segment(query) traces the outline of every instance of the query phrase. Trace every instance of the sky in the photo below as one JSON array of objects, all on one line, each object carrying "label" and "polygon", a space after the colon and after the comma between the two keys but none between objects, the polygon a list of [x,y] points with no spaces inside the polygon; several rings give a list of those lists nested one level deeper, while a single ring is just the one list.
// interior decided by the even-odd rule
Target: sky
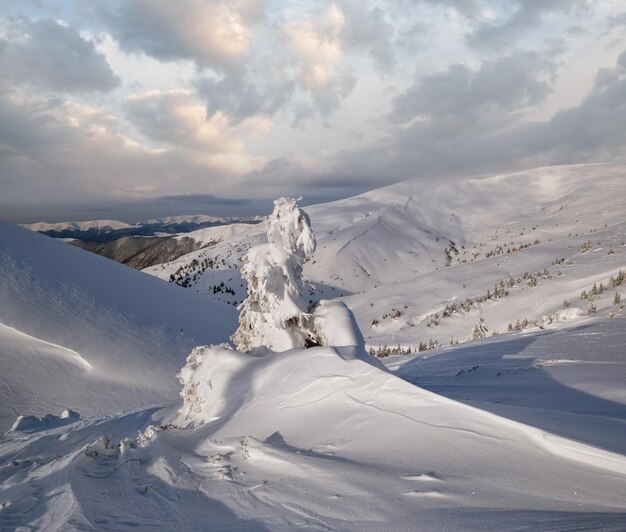
[{"label": "sky", "polygon": [[345,197],[408,179],[431,183],[539,166],[623,160],[626,156],[626,4],[621,0],[351,0],[328,1],[216,0],[5,0],[0,3],[0,218],[20,222],[113,218],[128,221],[178,214],[242,215],[263,214],[270,210],[273,197],[301,196],[305,205]]}]

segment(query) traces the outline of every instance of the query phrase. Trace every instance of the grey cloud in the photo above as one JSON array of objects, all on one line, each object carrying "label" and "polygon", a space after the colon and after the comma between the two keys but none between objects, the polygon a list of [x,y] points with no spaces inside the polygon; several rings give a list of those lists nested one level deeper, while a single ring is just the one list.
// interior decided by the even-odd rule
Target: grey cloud
[{"label": "grey cloud", "polygon": [[600,85],[596,85],[577,107],[559,111],[548,123],[530,124],[512,133],[510,140],[514,142],[518,139],[528,146],[529,155],[536,151],[560,160],[600,160],[606,158],[620,158],[626,156],[626,51],[619,57],[615,72],[615,77],[610,81]]},{"label": "grey cloud", "polygon": [[289,158],[284,157],[270,160],[263,169],[253,172],[246,177],[246,184],[254,190],[264,190],[265,194],[271,196],[288,195],[304,197],[304,204],[312,204],[355,195],[384,184],[388,177],[359,172],[358,168],[352,164],[345,172],[338,164],[329,169],[323,168],[313,169]]},{"label": "grey cloud", "polygon": [[493,123],[478,123],[474,127],[451,129],[442,134],[434,121],[417,121],[408,128],[396,127],[385,140],[365,149],[346,151],[338,155],[333,164],[333,172],[347,180],[379,179],[380,184],[418,177],[425,179],[441,179],[441,177],[493,171],[509,171],[518,168],[552,164],[591,162],[626,158],[626,52],[620,56],[610,76],[603,72],[604,83],[597,83],[579,105],[556,113],[551,119],[541,122],[518,121],[493,127]]},{"label": "grey cloud", "polygon": [[517,168],[532,167],[541,165],[622,160],[626,157],[626,76],[618,66],[614,79],[600,86],[595,86],[579,105],[556,113],[551,119],[543,122],[520,122],[502,129],[487,128],[467,131],[444,138],[434,138],[427,127],[415,127],[408,130],[397,132],[384,143],[372,149],[358,153],[346,153],[338,160],[337,167],[354,170],[358,169],[366,175],[385,174],[401,179],[416,177],[431,178],[481,172],[509,171]]},{"label": "grey cloud", "polygon": [[311,98],[315,105],[315,109],[324,117],[328,115],[339,108],[343,99],[345,99],[352,91],[356,85],[358,79],[351,69],[347,69],[342,72],[337,74],[331,83],[324,87],[311,91]]},{"label": "grey cloud", "polygon": [[221,79],[201,78],[195,83],[199,93],[207,102],[207,108],[209,115],[219,111],[225,111],[236,124],[244,119],[257,115],[272,116],[289,102],[295,89],[295,82],[285,76],[278,76],[274,79],[266,79],[254,76],[261,81],[255,82],[252,75],[247,72],[241,73],[226,73]]},{"label": "grey cloud", "polygon": [[345,25],[342,31],[342,42],[350,48],[368,51],[380,71],[387,72],[395,67],[396,60],[393,42],[395,35],[395,28],[387,19],[385,11],[379,7],[368,9],[364,2],[355,3],[345,2],[339,5],[346,16]]},{"label": "grey cloud", "polygon": [[612,29],[613,28],[620,27],[626,25],[626,12],[624,12],[617,15],[615,15],[609,18],[608,23],[608,27]]},{"label": "grey cloud", "polygon": [[0,211],[4,217],[14,217],[28,212],[63,211],[73,209],[97,198],[99,202],[120,203],[125,200],[212,190],[216,194],[236,188],[231,175],[197,162],[183,151],[175,149],[156,151],[143,148],[116,131],[116,124],[107,115],[59,100],[23,100],[10,91],[0,91]]},{"label": "grey cloud", "polygon": [[527,52],[503,57],[492,61],[485,61],[478,70],[473,71],[462,65],[452,65],[444,72],[424,77],[420,79],[404,93],[395,98],[393,102],[392,119],[397,122],[409,122],[418,117],[422,122],[416,127],[424,128],[424,119],[428,127],[457,132],[489,123],[491,127],[509,122],[525,109],[542,101],[551,91],[550,78],[555,67],[554,60],[545,55],[534,52]]},{"label": "grey cloud", "polygon": [[94,9],[95,15],[119,43],[121,48],[130,52],[141,52],[162,61],[187,60],[195,62],[198,68],[237,69],[241,59],[247,54],[249,26],[258,23],[264,16],[264,0],[244,0],[232,1],[220,0],[208,2],[201,0],[178,0],[174,2],[167,0],[108,0],[99,2]]},{"label": "grey cloud", "polygon": [[181,124],[180,115],[176,111],[176,107],[187,105],[190,98],[189,94],[183,91],[167,93],[146,93],[145,97],[132,97],[126,100],[124,107],[128,119],[143,135],[152,140],[173,145],[188,144],[192,139],[192,133],[185,123]]},{"label": "grey cloud", "polygon": [[518,39],[528,31],[540,26],[546,15],[557,13],[568,13],[578,8],[585,8],[589,0],[510,0],[504,4],[509,5],[513,10],[511,16],[504,22],[497,24],[489,22],[480,22],[474,31],[468,36],[467,41],[469,45],[478,48],[486,48],[494,50],[510,49],[516,44]]},{"label": "grey cloud", "polygon": [[125,200],[86,204],[81,207],[89,207],[89,216],[93,217],[94,213],[98,213],[105,219],[111,218],[131,222],[142,221],[147,219],[167,216],[204,214],[218,216],[247,216],[261,214],[269,210],[272,204],[270,199],[256,198],[229,198],[208,194],[178,194],[137,200]]},{"label": "grey cloud", "polygon": [[[249,164],[256,167],[256,163],[244,152],[242,138],[246,135],[245,124],[239,129],[225,115],[208,115],[201,102],[189,91],[181,89],[164,92],[151,91],[130,95],[125,102],[126,116],[147,139],[172,146],[197,160],[204,158],[205,164],[210,165],[206,157],[210,155],[235,155],[239,160],[239,165],[245,159]],[[221,164],[212,162],[225,169],[223,160]]]},{"label": "grey cloud", "polygon": [[62,25],[53,20],[48,19],[32,20],[21,17],[6,19],[7,32],[10,37],[6,40],[0,40],[0,70],[4,79],[17,83],[25,83],[44,90],[81,93],[98,91],[102,92],[110,90],[121,82],[111,69],[104,56],[96,50],[94,43],[83,38],[75,28]]},{"label": "grey cloud", "polygon": [[252,216],[266,213],[271,210],[272,198],[237,199],[225,198],[209,194],[191,194],[151,198],[135,201],[122,200],[114,201],[82,201],[63,206],[55,205],[38,206],[34,208],[23,208],[15,212],[5,210],[0,214],[0,218],[17,223],[72,221],[100,219],[115,219],[131,223],[169,216],[205,214],[215,216]]}]

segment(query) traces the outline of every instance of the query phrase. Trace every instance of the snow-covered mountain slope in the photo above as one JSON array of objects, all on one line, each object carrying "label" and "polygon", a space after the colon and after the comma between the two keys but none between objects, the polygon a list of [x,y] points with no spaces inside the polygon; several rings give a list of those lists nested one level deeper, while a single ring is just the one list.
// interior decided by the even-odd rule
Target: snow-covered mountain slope
[{"label": "snow-covered mountain slope", "polygon": [[0,430],[7,430],[17,415],[23,413],[41,415],[63,407],[69,407],[87,414],[105,414],[174,397],[178,388],[174,376],[192,347],[202,343],[227,340],[237,326],[236,313],[233,308],[170,285],[116,263],[11,224],[0,222]]},{"label": "snow-covered mountain slope", "polygon": [[242,223],[233,223],[229,224],[204,228],[187,233],[174,236],[174,238],[179,239],[189,238],[201,245],[215,244],[222,241],[256,229],[256,224]]},{"label": "snow-covered mountain slope", "polygon": [[244,223],[235,223],[208,227],[185,233],[175,234],[171,236],[124,236],[109,240],[95,239],[97,240],[73,239],[69,243],[80,248],[138,269],[143,269],[168,261],[172,261],[195,250],[202,248],[251,229],[255,225]]},{"label": "snow-covered mountain slope", "polygon": [[186,233],[204,228],[241,223],[246,224],[255,224],[260,221],[260,217],[217,217],[205,215],[180,215],[148,220],[131,224],[114,220],[102,220],[75,222],[67,222],[51,223],[41,222],[23,225],[29,229],[55,238],[74,239],[102,243],[129,236],[150,237],[164,234],[169,235],[179,233]]},{"label": "snow-covered mountain slope", "polygon": [[72,231],[81,232],[95,230],[106,232],[134,227],[134,225],[116,220],[91,220],[93,221],[71,222],[59,222],[55,223],[39,222],[31,224],[23,224],[23,226],[33,231],[45,233],[46,232],[55,232]]},{"label": "snow-covered mountain slope", "polygon": [[146,237],[126,236],[107,241],[74,239],[68,242],[79,248],[102,256],[137,269],[143,269],[166,260],[170,261],[189,253],[203,246],[190,238],[178,238],[169,236],[157,237]]},{"label": "snow-covered mountain slope", "polygon": [[377,286],[412,279],[451,264],[476,261],[491,252],[498,253],[498,245],[503,247],[502,256],[514,248],[566,237],[573,231],[580,233],[608,225],[624,222],[624,207],[626,203],[626,165],[606,164],[547,167],[523,172],[470,179],[440,185],[407,182],[374,191],[352,198],[308,209],[318,237],[325,241],[308,272],[312,279],[331,277],[341,289],[354,293]]},{"label": "snow-covered mountain slope", "polygon": [[[242,218],[224,217],[218,217],[206,215],[181,215],[177,216],[169,216],[155,219],[151,219],[140,223],[144,225],[166,225],[189,224],[201,225],[210,223],[217,224],[223,224],[229,221],[237,220]],[[256,219],[251,217],[244,219],[248,220],[252,220]]]},{"label": "snow-covered mountain slope", "polygon": [[[406,379],[417,379],[440,394],[414,385],[367,362],[353,347],[295,350],[268,357],[251,357],[221,347],[198,351],[187,369],[198,372],[202,388],[187,388],[193,418],[209,421],[182,429],[175,413],[181,402],[162,410],[151,408],[108,417],[37,426],[4,435],[0,440],[0,527],[129,529],[139,527],[187,530],[209,529],[282,530],[304,529],[361,530],[517,530],[622,529],[626,518],[626,459],[622,453],[624,398],[619,382],[625,376],[626,365],[615,349],[603,350],[598,338],[617,346],[626,342],[626,330],[606,319],[594,321],[589,327],[541,335],[516,335],[513,340],[500,337],[476,344],[477,349],[455,346],[425,359],[423,354],[388,359],[395,371]],[[554,431],[542,426],[563,413],[574,426],[556,425]],[[573,433],[594,425],[601,433],[570,440]],[[578,378],[567,378],[568,359],[578,365]],[[498,378],[511,388],[511,394],[493,387]],[[585,383],[580,368],[590,367],[594,376]],[[595,381],[602,373],[610,385],[604,390]],[[454,370],[474,366],[479,368],[453,376]]]},{"label": "snow-covered mountain slope", "polygon": [[[377,190],[356,197],[307,208],[319,242],[314,258],[304,269],[315,288],[312,299],[342,296],[355,314],[369,345],[376,349],[385,345],[415,348],[467,341],[478,320],[483,317],[489,335],[535,324],[550,327],[550,320],[575,318],[595,309],[602,315],[623,313],[613,303],[616,293],[624,294],[624,285],[609,287],[592,300],[579,298],[582,290],[590,291],[595,283],[606,285],[621,269],[626,273],[626,164],[598,164],[551,167],[443,184],[407,182]],[[239,273],[241,258],[248,248],[262,240],[264,227],[259,226],[209,247],[144,271],[221,300],[237,304],[245,297],[246,287]]]}]

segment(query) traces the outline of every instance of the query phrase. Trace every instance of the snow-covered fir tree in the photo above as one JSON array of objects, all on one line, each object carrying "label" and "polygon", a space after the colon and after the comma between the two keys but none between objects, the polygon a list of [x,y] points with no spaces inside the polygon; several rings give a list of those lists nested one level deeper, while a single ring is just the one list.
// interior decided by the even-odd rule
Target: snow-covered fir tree
[{"label": "snow-covered fir tree", "polygon": [[471,334],[470,340],[477,340],[486,338],[486,334],[488,330],[485,324],[484,319],[481,315],[478,321],[474,327]]},{"label": "snow-covered fir tree", "polygon": [[238,350],[244,352],[267,349],[274,351],[284,351],[289,349],[305,347],[313,337],[312,318],[303,295],[305,284],[302,274],[303,263],[310,259],[315,251],[316,243],[308,215],[299,207],[296,199],[281,198],[274,201],[274,211],[265,221],[268,243],[251,248],[245,257],[242,275],[248,284],[248,296],[240,306],[239,328],[231,338]]}]

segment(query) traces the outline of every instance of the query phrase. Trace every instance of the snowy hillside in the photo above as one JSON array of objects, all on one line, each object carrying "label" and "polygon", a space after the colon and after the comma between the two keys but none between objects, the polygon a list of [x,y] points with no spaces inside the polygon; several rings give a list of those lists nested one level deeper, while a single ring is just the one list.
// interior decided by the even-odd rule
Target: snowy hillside
[{"label": "snowy hillside", "polygon": [[203,248],[250,229],[253,224],[241,223],[230,223],[225,225],[219,225],[171,235],[171,236],[158,232],[156,236],[123,236],[108,240],[100,238],[94,240],[80,239],[69,240],[70,244],[83,249],[137,269],[143,269],[167,261],[172,261],[195,250]]},{"label": "snowy hillside", "polygon": [[[414,348],[467,341],[482,316],[489,335],[532,326],[550,327],[550,321],[576,318],[594,310],[602,316],[623,314],[613,302],[624,286],[609,286],[621,269],[626,273],[626,166],[618,164],[549,167],[512,174],[483,177],[443,185],[406,182],[344,200],[308,208],[319,244],[313,261],[305,266],[305,273],[317,288],[311,298],[342,296],[354,313],[370,347],[376,349],[386,346]],[[242,255],[263,236],[263,227],[259,226],[205,249],[196,251],[174,261],[149,268],[144,271],[234,305],[244,300],[246,287],[239,273]],[[581,301],[581,291],[592,291],[594,283],[603,283],[603,292]]]},{"label": "snowy hillside", "polygon": [[11,224],[0,222],[0,373],[0,430],[7,430],[19,413],[42,415],[68,406],[88,414],[107,414],[132,405],[140,406],[175,396],[178,390],[174,376],[191,348],[200,343],[226,340],[236,327],[236,312],[230,307],[179,289],[113,262]]}]

